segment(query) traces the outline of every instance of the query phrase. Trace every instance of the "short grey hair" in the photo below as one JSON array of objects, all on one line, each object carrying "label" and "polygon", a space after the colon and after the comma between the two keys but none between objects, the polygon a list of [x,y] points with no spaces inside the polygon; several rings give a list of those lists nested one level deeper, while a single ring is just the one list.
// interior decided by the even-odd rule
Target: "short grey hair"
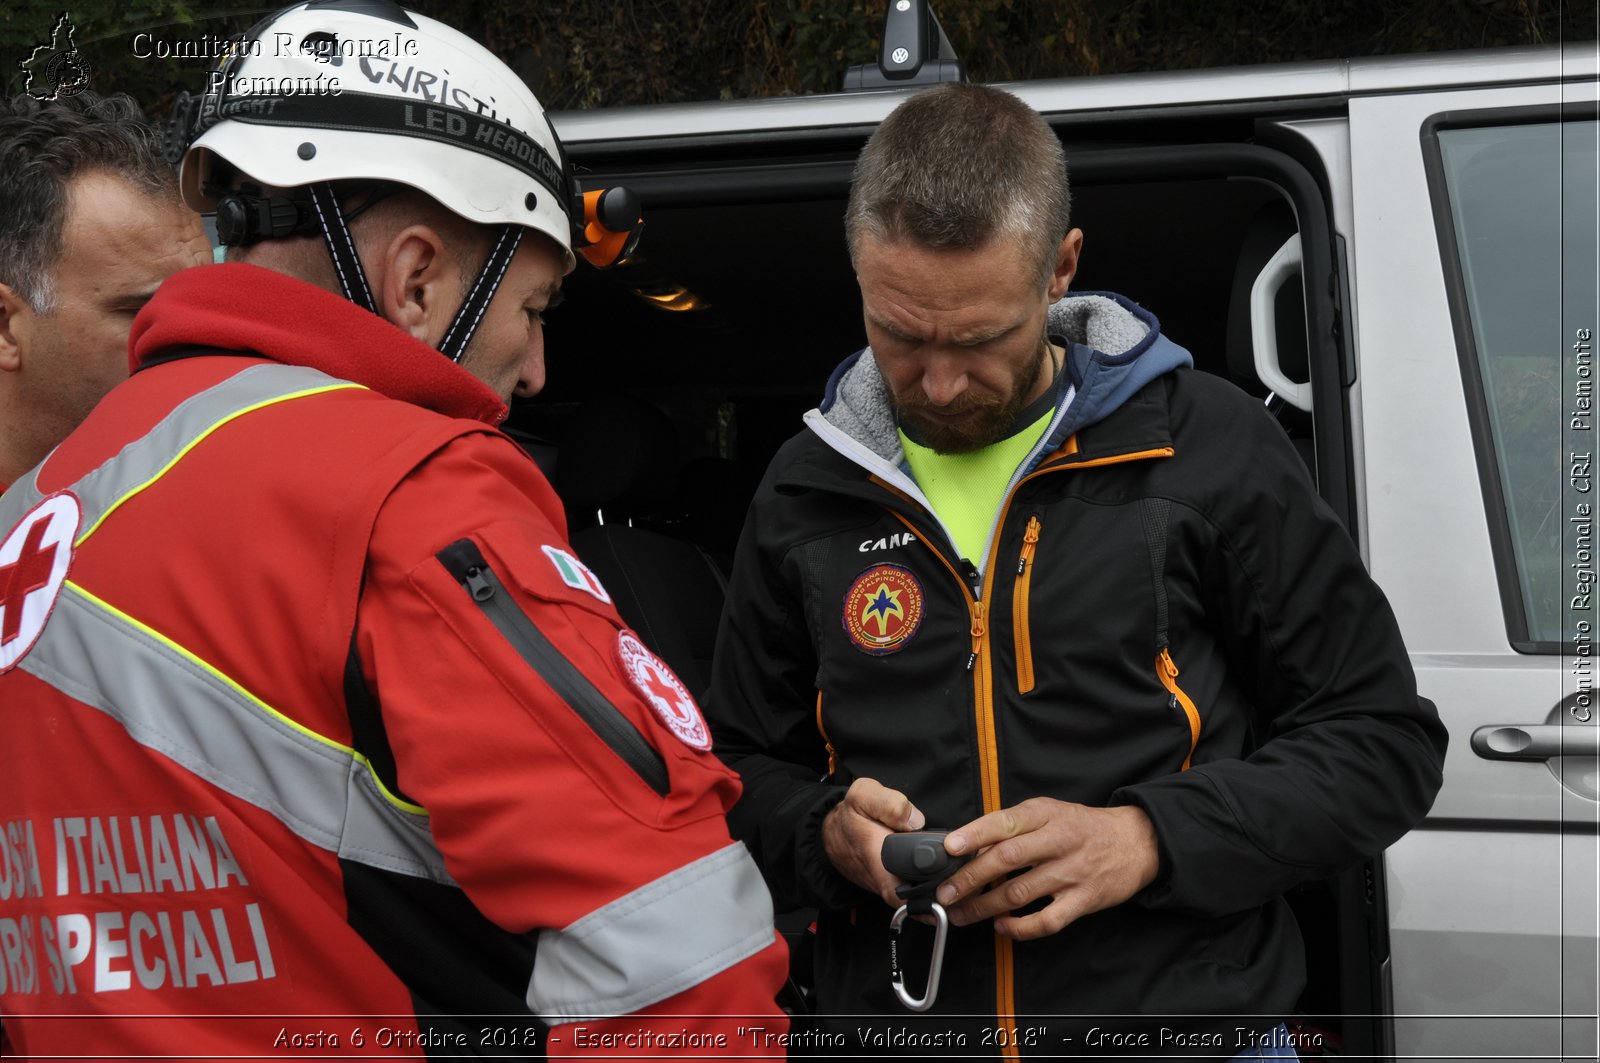
[{"label": "short grey hair", "polygon": [[0,102],[0,257],[0,282],[12,288],[36,313],[47,314],[54,308],[54,268],[61,249],[70,183],[80,175],[95,171],[108,173],[153,196],[179,202],[176,173],[163,154],[161,135],[148,123],[138,105],[127,95],[103,97],[87,91],[44,103],[24,93]]},{"label": "short grey hair", "polygon": [[1065,156],[1060,141],[1040,115],[1012,94],[977,84],[949,83],[911,97],[895,109],[871,136],[856,162],[846,214],[846,231],[853,260],[863,236],[889,241],[907,239],[929,249],[979,248],[998,236],[1018,239],[1022,253],[1035,255],[1046,278],[1054,265],[1056,252],[1070,228],[1070,193]]}]

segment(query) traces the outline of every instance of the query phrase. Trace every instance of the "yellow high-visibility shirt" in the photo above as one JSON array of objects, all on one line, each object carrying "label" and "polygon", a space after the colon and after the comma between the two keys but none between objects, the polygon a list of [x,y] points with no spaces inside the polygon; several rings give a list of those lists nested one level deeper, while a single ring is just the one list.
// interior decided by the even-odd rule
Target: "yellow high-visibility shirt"
[{"label": "yellow high-visibility shirt", "polygon": [[977,565],[984,558],[990,533],[1006,489],[1018,467],[1040,439],[1055,414],[1056,407],[1051,403],[1040,416],[1012,435],[979,450],[961,454],[939,454],[911,440],[901,428],[898,432],[911,474],[936,513],[950,531],[962,556]]}]

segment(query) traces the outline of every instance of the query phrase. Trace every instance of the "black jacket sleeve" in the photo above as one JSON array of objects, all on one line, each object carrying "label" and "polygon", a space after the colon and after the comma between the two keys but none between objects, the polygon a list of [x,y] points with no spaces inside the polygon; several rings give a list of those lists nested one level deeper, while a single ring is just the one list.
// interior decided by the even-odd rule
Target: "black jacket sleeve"
[{"label": "black jacket sleeve", "polygon": [[1250,724],[1259,744],[1246,759],[1224,759],[1116,791],[1111,803],[1139,805],[1151,817],[1160,840],[1161,873],[1138,900],[1145,905],[1215,916],[1261,904],[1298,882],[1335,873],[1391,844],[1425,815],[1440,787],[1447,733],[1432,703],[1420,696],[1395,617],[1342,524],[1316,494],[1304,465],[1276,423],[1243,394],[1205,386],[1202,402],[1229,422],[1228,432],[1177,429],[1207,452],[1207,460],[1231,464],[1241,475],[1218,478],[1219,488],[1192,500],[1193,516],[1210,526],[1213,547],[1199,564],[1208,620],[1255,711]]},{"label": "black jacket sleeve", "polygon": [[783,459],[782,452],[757,493],[741,536],[717,641],[705,710],[713,731],[715,752],[740,775],[745,790],[728,817],[732,835],[749,846],[780,907],[844,908],[870,896],[838,874],[822,848],[820,830],[823,816],[843,798],[846,787],[826,781],[828,754],[816,721],[816,660],[794,572],[785,572],[786,549],[762,531],[787,526],[779,511],[787,501],[771,487]]}]

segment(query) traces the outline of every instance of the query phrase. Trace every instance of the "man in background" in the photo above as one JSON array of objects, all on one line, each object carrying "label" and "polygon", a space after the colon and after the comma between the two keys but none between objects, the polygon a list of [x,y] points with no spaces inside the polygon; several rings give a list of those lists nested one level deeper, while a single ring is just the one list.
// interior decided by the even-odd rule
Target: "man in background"
[{"label": "man in background", "polygon": [[180,202],[175,172],[162,154],[160,137],[130,98],[86,92],[44,103],[24,93],[0,104],[0,491],[34,466],[82,420],[106,392],[128,375],[127,337],[133,317],[166,278],[181,269],[211,261],[210,250],[199,216]]}]

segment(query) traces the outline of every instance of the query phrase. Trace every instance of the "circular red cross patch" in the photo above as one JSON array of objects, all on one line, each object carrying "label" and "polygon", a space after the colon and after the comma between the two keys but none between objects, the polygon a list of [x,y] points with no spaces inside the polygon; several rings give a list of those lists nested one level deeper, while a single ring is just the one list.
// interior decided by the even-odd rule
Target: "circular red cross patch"
[{"label": "circular red cross patch", "polygon": [[631,631],[623,630],[617,635],[616,654],[624,674],[643,699],[656,713],[676,737],[691,747],[703,751],[710,751],[712,744],[709,730],[692,696],[669,666],[645,647]]},{"label": "circular red cross patch", "polygon": [[14,667],[32,648],[42,632],[67,575],[73,553],[73,542],[83,517],[77,497],[65,492],[49,496],[35,506],[0,542],[0,674]]},{"label": "circular red cross patch", "polygon": [[924,597],[920,583],[910,570],[897,565],[878,565],[864,572],[856,578],[845,595],[842,622],[854,646],[866,653],[879,655],[897,651],[915,634],[923,617]]}]

